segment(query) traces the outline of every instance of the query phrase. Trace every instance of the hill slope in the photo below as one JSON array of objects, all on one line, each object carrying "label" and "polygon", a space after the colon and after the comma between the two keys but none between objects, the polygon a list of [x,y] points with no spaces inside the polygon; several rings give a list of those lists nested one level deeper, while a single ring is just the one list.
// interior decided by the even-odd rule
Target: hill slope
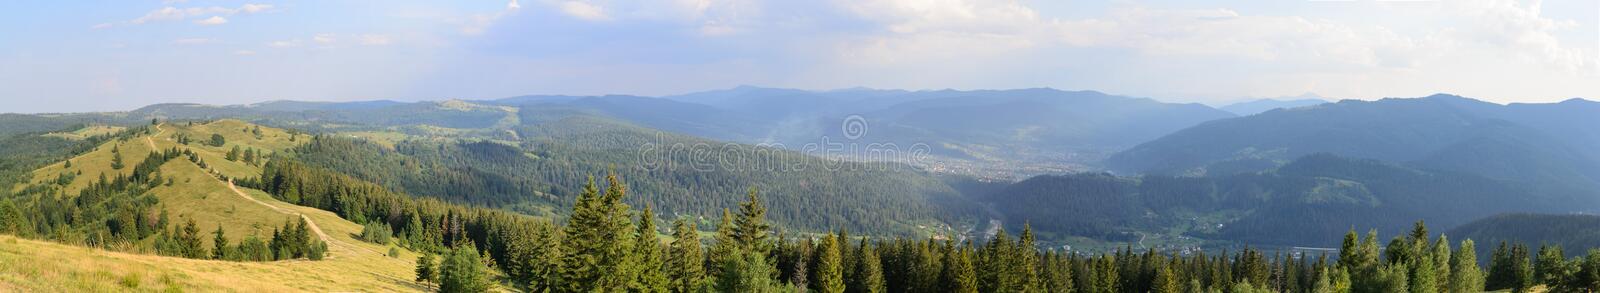
[{"label": "hill slope", "polygon": [[[1563,123],[1524,123],[1506,119],[1527,106],[1503,106],[1449,95],[1437,95],[1418,99],[1386,99],[1372,102],[1348,100],[1332,104],[1272,111],[1252,116],[1208,122],[1140,145],[1112,156],[1107,162],[1112,169],[1124,172],[1178,174],[1205,174],[1260,171],[1308,154],[1324,153],[1410,164],[1427,168],[1466,172],[1499,179],[1533,182],[1570,189],[1593,191],[1600,190],[1600,162],[1592,154],[1600,145],[1584,144],[1582,140],[1567,139],[1593,130],[1570,130],[1586,120],[1574,120]],[[1220,165],[1243,165],[1258,166],[1246,169],[1215,168]]]},{"label": "hill slope", "polygon": [[[123,202],[153,202],[162,215],[171,214],[175,224],[193,220],[203,232],[201,241],[210,247],[212,232],[221,228],[233,244],[250,236],[268,238],[272,228],[305,218],[319,239],[330,246],[327,257],[319,261],[238,262],[201,260],[117,252],[5,237],[0,244],[0,262],[25,264],[0,268],[0,288],[22,291],[151,291],[171,288],[192,290],[283,291],[341,291],[356,290],[415,291],[423,289],[408,282],[415,255],[407,252],[393,258],[381,253],[389,248],[353,239],[363,228],[326,211],[284,204],[259,191],[235,188],[218,177],[255,176],[261,173],[259,165],[268,155],[295,145],[288,132],[232,121],[142,127],[110,140],[67,161],[43,166],[32,172],[33,180],[17,194],[0,200],[0,216],[12,224],[23,214],[26,223],[53,223],[50,211],[69,209],[72,202],[84,203],[88,196],[107,196],[109,204],[92,206],[79,212],[85,220],[92,219],[97,207],[119,208]],[[98,244],[95,226],[66,222],[57,227],[83,231],[66,232],[68,236],[37,235],[59,241],[78,242],[132,252],[149,253],[148,243],[122,243]],[[85,189],[102,188],[83,173],[154,178],[149,187],[129,193],[78,192]],[[185,148],[197,155],[193,162],[181,156],[146,169],[144,152]],[[260,161],[228,160],[226,153],[237,147],[261,152]],[[208,137],[212,134],[222,135],[227,143],[217,146],[203,145],[197,141],[184,145],[185,137]],[[111,163],[117,156],[124,158],[123,168],[112,168]],[[90,240],[73,237],[74,233],[88,233]],[[37,232],[21,230],[9,232],[31,235]],[[144,217],[152,217],[154,210],[145,210]],[[26,209],[28,214],[14,213]]]},{"label": "hill slope", "polygon": [[1100,174],[1042,176],[1019,182],[991,195],[989,200],[1013,228],[1029,221],[1036,230],[1105,239],[1136,240],[1138,233],[1176,230],[1189,236],[1237,241],[1242,243],[1313,246],[1337,242],[1340,233],[1354,227],[1375,228],[1384,233],[1399,233],[1417,220],[1448,227],[1493,214],[1518,211],[1564,211],[1595,204],[1593,199],[1575,199],[1542,194],[1539,187],[1462,173],[1419,170],[1372,160],[1354,159],[1322,154],[1307,156],[1269,172],[1212,177],[1173,177],[1157,175],[1122,177]]}]

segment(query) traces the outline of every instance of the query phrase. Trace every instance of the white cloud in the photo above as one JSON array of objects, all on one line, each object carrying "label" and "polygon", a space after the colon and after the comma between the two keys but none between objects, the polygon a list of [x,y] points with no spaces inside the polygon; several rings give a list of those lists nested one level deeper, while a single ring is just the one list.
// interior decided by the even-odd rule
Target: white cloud
[{"label": "white cloud", "polygon": [[185,38],[179,39],[173,41],[174,44],[185,45],[195,45],[206,44],[214,42],[214,40],[209,38]]},{"label": "white cloud", "polygon": [[109,28],[114,26],[114,24],[110,23],[103,23],[92,26],[91,29],[97,29],[95,30]]},{"label": "white cloud", "polygon": [[301,45],[301,40],[297,39],[292,40],[288,40],[272,41],[267,44],[268,47],[279,48],[288,48],[297,47]]},{"label": "white cloud", "polygon": [[195,24],[208,26],[225,24],[229,21],[227,19],[220,16],[210,16],[212,17],[201,20],[194,21]]},{"label": "white cloud", "polygon": [[256,54],[256,52],[251,50],[238,50],[233,52],[234,55],[243,56],[251,56]]},{"label": "white cloud", "polygon": [[462,33],[468,35],[478,35],[483,33],[487,28],[491,26],[500,19],[514,14],[522,8],[517,0],[511,0],[506,4],[505,9],[491,14],[478,14],[469,16],[460,29]]},{"label": "white cloud", "polygon": [[326,33],[321,34],[314,35],[312,40],[320,44],[325,44],[323,45],[332,44],[337,42],[336,36],[332,34]]},{"label": "white cloud", "polygon": [[367,34],[360,36],[359,43],[363,45],[376,46],[388,45],[392,43],[391,38],[385,35],[375,34]]},{"label": "white cloud", "polygon": [[592,21],[600,21],[609,20],[610,18],[606,13],[604,8],[595,4],[579,1],[564,1],[559,6],[560,11],[565,14],[580,19]]},{"label": "white cloud", "polygon": [[126,22],[131,25],[136,25],[159,21],[174,21],[188,18],[213,16],[204,20],[196,21],[197,24],[210,25],[226,23],[226,19],[219,17],[240,14],[255,14],[269,11],[274,7],[269,4],[250,4],[246,3],[238,8],[227,8],[218,6],[181,8],[170,6],[151,11],[140,17]]}]

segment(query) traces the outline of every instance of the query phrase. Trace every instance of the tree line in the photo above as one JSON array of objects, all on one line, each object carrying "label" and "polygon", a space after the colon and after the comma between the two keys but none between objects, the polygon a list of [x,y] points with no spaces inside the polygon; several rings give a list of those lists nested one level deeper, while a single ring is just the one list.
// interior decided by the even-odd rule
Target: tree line
[{"label": "tree line", "polygon": [[381,221],[383,225],[368,225],[376,231],[391,227],[400,243],[429,255],[418,261],[417,278],[446,292],[480,292],[496,286],[509,286],[530,292],[644,291],[649,292],[783,292],[801,290],[829,292],[1457,292],[1507,289],[1523,293],[1539,285],[1561,293],[1600,289],[1600,250],[1591,250],[1587,257],[1566,259],[1558,252],[1543,252],[1540,258],[1529,258],[1527,249],[1515,244],[1489,258],[1489,270],[1481,268],[1471,239],[1453,245],[1444,235],[1434,236],[1418,221],[1410,234],[1395,237],[1382,247],[1374,230],[1363,237],[1351,230],[1336,255],[1267,252],[1249,248],[1236,252],[1177,254],[1127,248],[1112,253],[1086,254],[1037,248],[1034,231],[1026,224],[1017,238],[1002,233],[985,242],[960,242],[941,238],[889,239],[850,236],[845,230],[819,234],[788,234],[770,224],[759,192],[750,189],[736,210],[725,210],[708,238],[684,217],[672,217],[671,229],[660,229],[652,205],[635,211],[626,201],[630,188],[615,174],[584,184],[564,224],[492,209],[463,207],[428,199],[414,199],[339,173],[286,160],[271,160],[258,183],[276,197],[329,209],[361,222]]}]

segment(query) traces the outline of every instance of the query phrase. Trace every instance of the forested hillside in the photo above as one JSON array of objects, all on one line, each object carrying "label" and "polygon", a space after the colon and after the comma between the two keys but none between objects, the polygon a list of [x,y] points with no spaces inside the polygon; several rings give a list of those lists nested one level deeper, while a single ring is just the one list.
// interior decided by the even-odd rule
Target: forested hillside
[{"label": "forested hillside", "polygon": [[[1105,163],[1113,169],[1125,172],[1146,173],[1216,175],[1263,170],[1307,154],[1326,153],[1472,173],[1489,177],[1593,190],[1600,175],[1600,163],[1592,150],[1600,147],[1589,140],[1578,139],[1592,136],[1589,130],[1575,130],[1586,118],[1565,119],[1561,122],[1526,119],[1529,105],[1505,106],[1448,95],[1437,95],[1424,98],[1369,101],[1348,100],[1330,104],[1268,112],[1252,116],[1207,122],[1140,145],[1117,154]],[[1247,164],[1262,167],[1242,170],[1216,167],[1220,165],[1238,166]],[[1560,108],[1547,108],[1548,116],[1565,117]]]},{"label": "forested hillside", "polygon": [[[516,129],[525,140],[515,145],[494,142],[410,140],[395,143],[392,148],[368,141],[324,135],[295,150],[295,159],[309,165],[337,171],[409,194],[442,198],[451,202],[513,208],[540,214],[540,205],[569,206],[587,178],[610,171],[630,179],[633,205],[653,205],[664,214],[713,218],[723,209],[734,207],[748,189],[760,189],[774,205],[773,221],[786,227],[815,231],[834,227],[872,233],[907,235],[950,234],[948,224],[971,222],[977,209],[964,197],[939,179],[904,166],[830,161],[787,151],[746,145],[727,145],[675,134],[658,132],[599,118],[576,117]],[[672,146],[718,146],[704,151],[742,150],[723,157],[705,157],[705,153],[672,150]]]},{"label": "forested hillside", "polygon": [[1352,227],[1371,227],[1386,232],[1398,232],[1418,218],[1440,226],[1451,227],[1489,215],[1515,211],[1561,211],[1593,204],[1595,199],[1541,196],[1535,186],[1459,173],[1414,169],[1376,161],[1345,158],[1327,154],[1306,156],[1269,172],[1213,177],[1176,177],[1157,175],[1127,177],[1093,174],[1036,177],[1015,184],[987,198],[1006,218],[1008,226],[1017,227],[1026,222],[1041,230],[1102,239],[1136,240],[1138,232],[1184,228],[1187,235],[1212,239],[1226,239],[1243,243],[1312,246],[1337,240],[1333,236]]},{"label": "forested hillside", "polygon": [[[1565,247],[1567,256],[1576,256],[1585,253],[1582,249],[1600,247],[1600,216],[1577,214],[1552,214],[1511,213],[1488,217],[1455,227],[1447,233],[1453,237],[1478,239],[1484,243],[1515,242]],[[1490,247],[1482,247],[1481,252],[1487,252]]]}]

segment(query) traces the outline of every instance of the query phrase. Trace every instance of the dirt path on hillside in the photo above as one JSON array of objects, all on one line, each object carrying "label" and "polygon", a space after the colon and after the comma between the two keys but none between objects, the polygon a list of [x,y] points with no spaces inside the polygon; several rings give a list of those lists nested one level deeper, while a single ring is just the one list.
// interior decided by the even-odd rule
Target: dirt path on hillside
[{"label": "dirt path on hillside", "polygon": [[[271,209],[282,214],[298,216],[306,222],[309,229],[323,242],[329,244],[330,248],[337,247],[353,250],[362,250],[373,253],[377,253],[376,252],[337,241],[330,237],[310,218],[304,214],[281,208],[256,199],[238,189],[231,179],[224,182],[232,192],[241,197],[257,204]],[[164,131],[161,127],[161,124],[155,125],[157,132],[144,138],[152,150],[158,150],[158,148],[154,143],[152,137],[160,136]],[[325,257],[329,259],[333,258],[331,248],[329,252]]]}]

